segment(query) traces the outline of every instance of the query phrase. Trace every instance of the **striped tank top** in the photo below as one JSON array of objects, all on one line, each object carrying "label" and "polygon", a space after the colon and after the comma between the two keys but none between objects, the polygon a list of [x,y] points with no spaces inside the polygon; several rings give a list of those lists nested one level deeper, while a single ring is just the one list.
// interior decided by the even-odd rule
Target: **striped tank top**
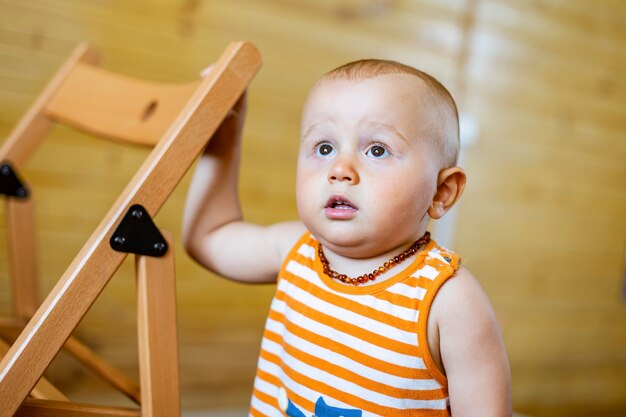
[{"label": "striped tank top", "polygon": [[450,416],[446,377],[438,370],[428,350],[426,319],[435,294],[444,282],[453,275],[459,264],[458,257],[432,241],[398,274],[382,282],[366,286],[345,285],[326,276],[317,255],[318,242],[308,232],[299,240],[283,263],[265,328],[251,402],[250,416],[297,417]]}]

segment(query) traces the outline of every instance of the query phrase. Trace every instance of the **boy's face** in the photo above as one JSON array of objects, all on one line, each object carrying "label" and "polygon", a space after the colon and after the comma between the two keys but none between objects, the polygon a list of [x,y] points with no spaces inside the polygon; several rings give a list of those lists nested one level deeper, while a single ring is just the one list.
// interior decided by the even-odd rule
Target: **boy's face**
[{"label": "boy's face", "polygon": [[415,241],[424,232],[428,218],[426,214],[436,190],[438,167],[429,138],[429,111],[421,100],[425,87],[419,78],[405,74],[389,74],[361,80],[323,80],[312,90],[303,112],[297,181],[297,206],[304,224],[323,245],[334,252],[348,257],[363,258],[379,255]]}]

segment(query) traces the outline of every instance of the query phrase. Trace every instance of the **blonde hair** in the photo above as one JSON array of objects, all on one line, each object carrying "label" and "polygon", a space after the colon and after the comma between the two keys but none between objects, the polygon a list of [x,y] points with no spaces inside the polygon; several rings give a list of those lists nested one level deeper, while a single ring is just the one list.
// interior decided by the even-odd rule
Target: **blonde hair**
[{"label": "blonde hair", "polygon": [[436,79],[430,75],[413,67],[392,60],[372,59],[364,59],[345,64],[330,71],[323,76],[321,80],[345,80],[354,81],[389,74],[406,74],[415,76],[422,80],[430,93],[429,102],[436,113],[432,121],[432,130],[435,137],[434,143],[440,148],[445,166],[454,166],[457,160],[460,145],[459,134],[459,120],[457,106],[450,92]]}]

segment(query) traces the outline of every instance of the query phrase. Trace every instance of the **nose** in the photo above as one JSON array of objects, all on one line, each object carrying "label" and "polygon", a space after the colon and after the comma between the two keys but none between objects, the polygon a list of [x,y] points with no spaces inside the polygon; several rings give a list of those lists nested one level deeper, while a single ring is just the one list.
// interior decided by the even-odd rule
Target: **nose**
[{"label": "nose", "polygon": [[358,184],[359,180],[359,176],[355,166],[354,162],[347,158],[338,158],[335,162],[331,167],[328,174],[328,182],[333,183],[339,181],[344,181],[352,185]]}]

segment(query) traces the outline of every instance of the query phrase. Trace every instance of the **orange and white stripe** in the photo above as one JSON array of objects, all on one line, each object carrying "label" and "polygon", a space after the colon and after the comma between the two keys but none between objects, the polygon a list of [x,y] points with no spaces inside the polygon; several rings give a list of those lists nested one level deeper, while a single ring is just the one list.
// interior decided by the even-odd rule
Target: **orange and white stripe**
[{"label": "orange and white stripe", "polygon": [[431,242],[398,274],[382,282],[364,286],[349,286],[331,279],[324,275],[317,254],[317,241],[307,232],[294,247],[281,268],[276,293],[271,305],[265,329],[251,403],[250,416],[284,417],[285,404],[280,398],[282,392],[306,416],[315,415],[315,402],[321,397],[330,406],[362,411],[362,417],[383,416],[449,416],[446,378],[435,366],[427,347],[426,320],[430,306],[438,289],[458,268],[458,257]]}]

